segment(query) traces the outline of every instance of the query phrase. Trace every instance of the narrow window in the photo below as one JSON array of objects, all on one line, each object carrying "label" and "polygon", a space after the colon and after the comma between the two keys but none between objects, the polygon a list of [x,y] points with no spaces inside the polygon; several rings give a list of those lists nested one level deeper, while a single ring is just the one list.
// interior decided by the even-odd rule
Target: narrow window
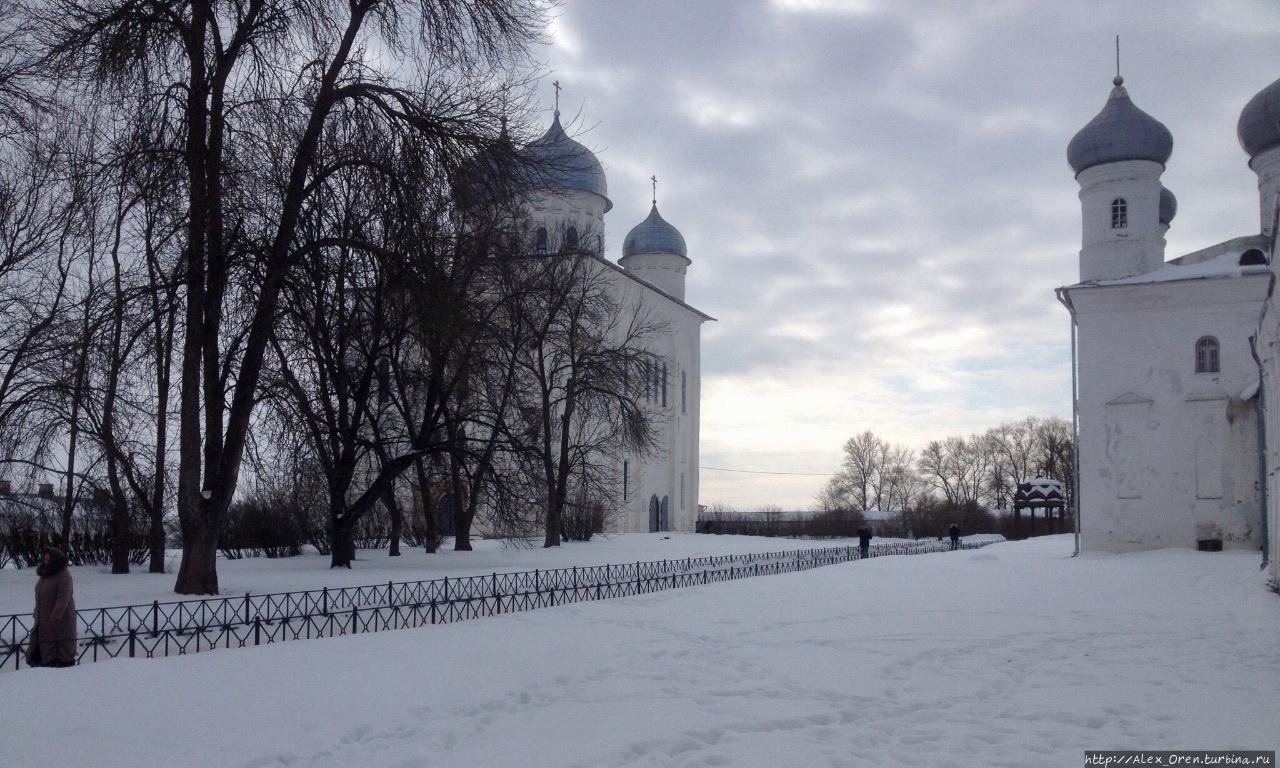
[{"label": "narrow window", "polygon": [[665,361],[661,365],[661,379],[660,383],[661,395],[661,406],[665,408],[668,404],[667,400],[668,388],[667,384],[668,380],[667,371],[667,365]]},{"label": "narrow window", "polygon": [[687,371],[681,371],[681,414],[687,414]]},{"label": "narrow window", "polygon": [[570,226],[566,233],[566,245],[569,250],[577,250],[579,243],[579,235],[576,227]]},{"label": "narrow window", "polygon": [[548,235],[546,227],[540,227],[536,230],[535,241],[535,252],[539,254],[543,254],[547,253],[548,241]]},{"label": "narrow window", "polygon": [[628,486],[629,476],[629,461],[624,458],[622,476],[622,484],[623,482],[622,493],[624,502],[628,500],[629,490]]},{"label": "narrow window", "polygon": [[644,396],[645,402],[651,402],[652,382],[650,374],[650,361],[646,359],[642,361],[642,375]]},{"label": "narrow window", "polygon": [[1114,229],[1118,229],[1127,228],[1127,201],[1123,198],[1117,198],[1112,201],[1111,208],[1112,221],[1111,226]]},{"label": "narrow window", "polygon": [[1204,336],[1197,341],[1195,347],[1196,373],[1220,373],[1220,350],[1218,340],[1212,336]]},{"label": "narrow window", "polygon": [[680,476],[680,509],[683,510],[686,508],[685,501],[685,476],[683,471]]}]

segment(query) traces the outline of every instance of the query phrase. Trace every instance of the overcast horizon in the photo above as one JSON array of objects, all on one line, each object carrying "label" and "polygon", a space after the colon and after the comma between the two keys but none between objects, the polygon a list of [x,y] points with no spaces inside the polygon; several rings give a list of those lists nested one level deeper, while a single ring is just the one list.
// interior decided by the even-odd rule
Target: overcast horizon
[{"label": "overcast horizon", "polygon": [[843,441],[866,430],[919,451],[929,440],[968,434],[1030,416],[1071,417],[1070,326],[1053,288],[1076,282],[1080,234],[1078,188],[1065,157],[1069,139],[1103,108],[1116,73],[1115,36],[1121,38],[1121,70],[1134,103],[1170,128],[1175,146],[1163,180],[1179,201],[1168,237],[1167,259],[1260,229],[1255,177],[1235,136],[1236,122],[1247,100],[1280,76],[1280,5],[1259,0],[1200,2],[1069,3],[1018,1],[962,4],[873,0],[757,0],[728,3],[667,0],[566,0],[555,12],[538,95],[539,125],[549,125],[557,80],[564,117],[577,116],[578,139],[598,154],[608,177],[607,257],[617,260],[625,233],[648,214],[655,174],[659,210],[686,238],[690,260],[686,300],[717,320],[702,327],[701,504],[809,508],[828,474],[838,469]]}]

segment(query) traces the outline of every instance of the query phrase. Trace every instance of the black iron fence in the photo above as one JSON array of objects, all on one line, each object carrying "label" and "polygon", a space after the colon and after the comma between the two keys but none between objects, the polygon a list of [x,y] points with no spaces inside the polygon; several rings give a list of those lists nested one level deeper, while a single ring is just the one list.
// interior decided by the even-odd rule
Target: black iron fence
[{"label": "black iron fence", "polygon": [[[861,559],[858,546],[840,547],[530,571],[298,592],[167,602],[79,611],[79,664],[117,657],[159,657],[296,640],[419,627],[574,603],[614,598],[749,577],[795,572]],[[0,615],[0,671],[21,668],[32,618],[30,614]],[[874,544],[868,556],[919,554],[951,550],[950,543],[929,541]],[[976,549],[992,542],[960,543],[962,549]]]}]

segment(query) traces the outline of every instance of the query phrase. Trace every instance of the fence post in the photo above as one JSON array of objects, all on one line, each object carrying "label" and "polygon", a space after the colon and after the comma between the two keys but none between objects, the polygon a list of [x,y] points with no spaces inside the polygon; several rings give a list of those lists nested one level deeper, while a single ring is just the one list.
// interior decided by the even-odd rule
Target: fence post
[{"label": "fence post", "polygon": [[328,588],[324,587],[322,591],[322,615],[328,616],[329,612],[328,603],[329,603],[328,596]]},{"label": "fence post", "polygon": [[153,601],[152,612],[152,635],[158,635],[158,600]]},{"label": "fence post", "polygon": [[254,642],[255,646],[260,644],[261,616],[255,616],[254,621]]},{"label": "fence post", "polygon": [[496,615],[501,615],[501,597],[498,591],[497,575],[495,571],[492,576],[492,591],[494,595],[496,607]]},{"label": "fence post", "polygon": [[353,602],[352,611],[352,627],[351,634],[358,634],[358,606]]},{"label": "fence post", "polygon": [[137,633],[136,629],[130,629],[129,636],[129,657],[134,659],[135,655],[136,633]]},{"label": "fence post", "polygon": [[540,597],[540,574],[538,569],[535,569],[535,595]]},{"label": "fence post", "polygon": [[244,623],[248,624],[250,620],[249,616],[250,600],[250,593],[246,592],[244,600]]}]

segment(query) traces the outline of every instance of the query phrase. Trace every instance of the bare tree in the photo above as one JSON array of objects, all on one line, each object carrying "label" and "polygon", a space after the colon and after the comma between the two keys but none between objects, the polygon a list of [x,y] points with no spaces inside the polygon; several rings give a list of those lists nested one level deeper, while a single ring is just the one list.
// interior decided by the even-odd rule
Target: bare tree
[{"label": "bare tree", "polygon": [[[541,34],[544,13],[535,0],[264,0],[139,3],[132,0],[54,0],[38,10],[50,60],[66,83],[113,95],[154,88],[148,96],[169,106],[168,116],[181,138],[186,198],[183,283],[185,306],[180,374],[177,500],[184,550],[174,591],[186,594],[217,593],[216,544],[220,522],[235,492],[282,286],[292,263],[301,214],[315,186],[321,138],[345,105],[365,103],[385,122],[407,124],[434,143],[440,165],[458,167],[493,135],[501,105],[499,84],[525,63],[526,47]],[[431,76],[415,75],[411,59],[429,63]],[[456,86],[441,93],[425,86],[446,83]]]},{"label": "bare tree", "polygon": [[967,439],[960,436],[953,436],[941,441],[931,441],[921,453],[917,463],[918,468],[927,483],[940,493],[947,502],[958,507],[979,505],[982,501],[991,455],[982,436],[972,435]]},{"label": "bare tree", "polygon": [[819,506],[827,510],[845,509],[855,511],[864,511],[870,509],[892,510],[904,508],[916,493],[918,482],[913,467],[914,453],[901,444],[892,444],[868,430],[847,440],[843,447],[844,457],[841,467],[818,495]]},{"label": "bare tree", "polygon": [[[538,496],[544,507],[544,547],[560,545],[562,516],[572,493],[613,506],[616,493],[612,459],[624,452],[641,455],[657,450],[657,423],[662,417],[655,404],[641,402],[629,382],[652,379],[654,387],[666,385],[640,373],[666,370],[661,357],[651,350],[665,329],[640,300],[629,296],[611,266],[591,253],[567,247],[552,255],[531,258],[526,262],[532,287],[523,310],[527,339],[526,352],[518,361],[523,384],[517,409],[523,416],[524,444],[534,457],[541,486]],[[595,242],[588,234],[578,242]]]}]

